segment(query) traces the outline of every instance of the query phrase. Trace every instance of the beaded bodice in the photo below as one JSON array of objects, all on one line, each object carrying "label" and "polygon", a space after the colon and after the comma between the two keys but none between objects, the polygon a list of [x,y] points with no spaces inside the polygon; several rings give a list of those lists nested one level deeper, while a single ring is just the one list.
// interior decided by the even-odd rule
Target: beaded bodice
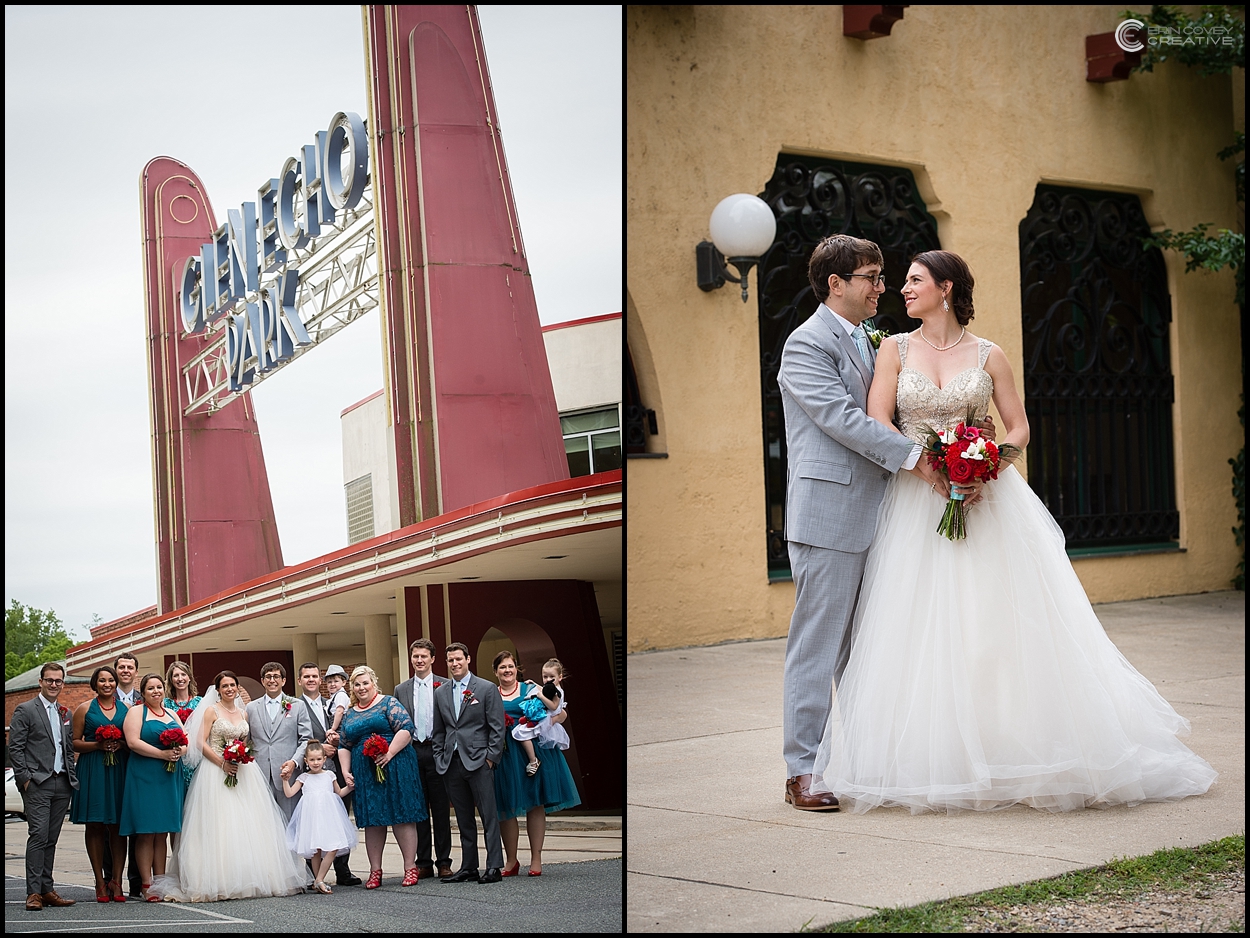
[{"label": "beaded bodice", "polygon": [[896,402],[896,416],[901,432],[915,442],[926,444],[930,430],[943,430],[965,420],[970,411],[979,422],[987,412],[993,393],[993,380],[983,368],[994,343],[984,339],[979,340],[978,366],[962,371],[940,388],[926,375],[906,366],[909,335],[902,334],[897,339],[901,365],[898,380]]},{"label": "beaded bodice", "polygon": [[247,739],[249,732],[248,720],[240,714],[240,719],[237,723],[225,718],[219,718],[212,724],[209,734],[209,741],[212,748],[219,756],[227,745],[235,739]]}]

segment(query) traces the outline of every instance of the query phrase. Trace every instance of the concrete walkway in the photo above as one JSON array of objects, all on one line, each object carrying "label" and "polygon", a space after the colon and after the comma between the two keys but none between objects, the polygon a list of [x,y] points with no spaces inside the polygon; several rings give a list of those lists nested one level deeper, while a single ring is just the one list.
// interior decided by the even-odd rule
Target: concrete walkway
[{"label": "concrete walkway", "polygon": [[1207,795],[1181,801],[1054,815],[1022,806],[996,813],[912,816],[903,809],[879,809],[864,815],[800,812],[784,804],[781,714],[784,639],[636,654],[629,658],[627,928],[632,931],[788,931],[863,916],[877,907],[904,906],[1046,877],[1168,847],[1196,845],[1245,831],[1244,593],[1221,593],[1100,605],[1094,608],[1113,642],[1194,727],[1186,744],[1216,767],[1220,777]]}]

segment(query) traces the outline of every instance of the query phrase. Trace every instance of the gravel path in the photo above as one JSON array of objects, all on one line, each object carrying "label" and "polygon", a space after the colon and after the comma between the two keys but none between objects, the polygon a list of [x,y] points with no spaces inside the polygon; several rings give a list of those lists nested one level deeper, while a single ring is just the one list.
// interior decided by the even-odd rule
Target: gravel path
[{"label": "gravel path", "polygon": [[970,932],[1075,932],[1090,933],[1135,932],[1245,932],[1245,870],[1232,872],[1212,875],[1208,882],[1177,891],[1150,890],[1125,899],[1113,896],[1091,897],[1083,900],[1005,908],[986,906],[972,909],[963,929]]}]

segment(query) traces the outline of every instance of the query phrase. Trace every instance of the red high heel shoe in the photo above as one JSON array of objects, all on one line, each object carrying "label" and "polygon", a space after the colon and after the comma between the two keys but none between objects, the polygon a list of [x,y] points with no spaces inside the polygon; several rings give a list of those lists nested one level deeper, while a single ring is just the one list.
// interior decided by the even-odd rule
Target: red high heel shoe
[{"label": "red high heel shoe", "polygon": [[512,868],[503,870],[501,874],[504,877],[516,876],[519,875],[519,858]]},{"label": "red high heel shoe", "polygon": [[376,870],[371,870],[367,881],[365,885],[365,889],[375,889],[380,887],[383,871],[380,869]]},{"label": "red high heel shoe", "polygon": [[141,883],[141,894],[146,902],[160,902],[161,900],[159,896],[148,894],[148,891],[151,887],[152,883]]},{"label": "red high heel shoe", "polygon": [[105,883],[103,890],[97,887],[96,892],[96,901],[99,903],[104,903],[106,904],[110,901],[108,893],[108,887]]},{"label": "red high heel shoe", "polygon": [[106,887],[110,894],[112,901],[117,902],[123,902],[127,901],[124,891],[119,881],[114,881],[106,882]]},{"label": "red high heel shoe", "polygon": [[420,871],[419,867],[415,867],[406,870],[401,885],[405,887],[415,885],[418,883],[420,876]]},{"label": "red high heel shoe", "polygon": [[532,877],[537,876],[542,876],[542,871],[540,870],[536,871],[532,869],[528,870],[528,875]]}]

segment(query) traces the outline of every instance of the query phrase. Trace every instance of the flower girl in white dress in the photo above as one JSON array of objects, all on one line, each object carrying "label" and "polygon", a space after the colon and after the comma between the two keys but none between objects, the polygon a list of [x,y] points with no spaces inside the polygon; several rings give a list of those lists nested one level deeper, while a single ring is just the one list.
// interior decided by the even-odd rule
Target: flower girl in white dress
[{"label": "flower girl in white dress", "polygon": [[292,851],[312,861],[315,875],[314,887],[320,893],[331,894],[332,889],[324,880],[338,854],[349,853],[358,842],[358,831],[343,805],[342,798],[353,789],[352,785],[340,786],[334,774],[324,770],[326,758],[322,744],[314,740],[307,744],[304,757],[309,769],[295,781],[283,780],[284,792],[289,799],[302,790],[303,794],[295,808],[286,830],[287,845]]}]

